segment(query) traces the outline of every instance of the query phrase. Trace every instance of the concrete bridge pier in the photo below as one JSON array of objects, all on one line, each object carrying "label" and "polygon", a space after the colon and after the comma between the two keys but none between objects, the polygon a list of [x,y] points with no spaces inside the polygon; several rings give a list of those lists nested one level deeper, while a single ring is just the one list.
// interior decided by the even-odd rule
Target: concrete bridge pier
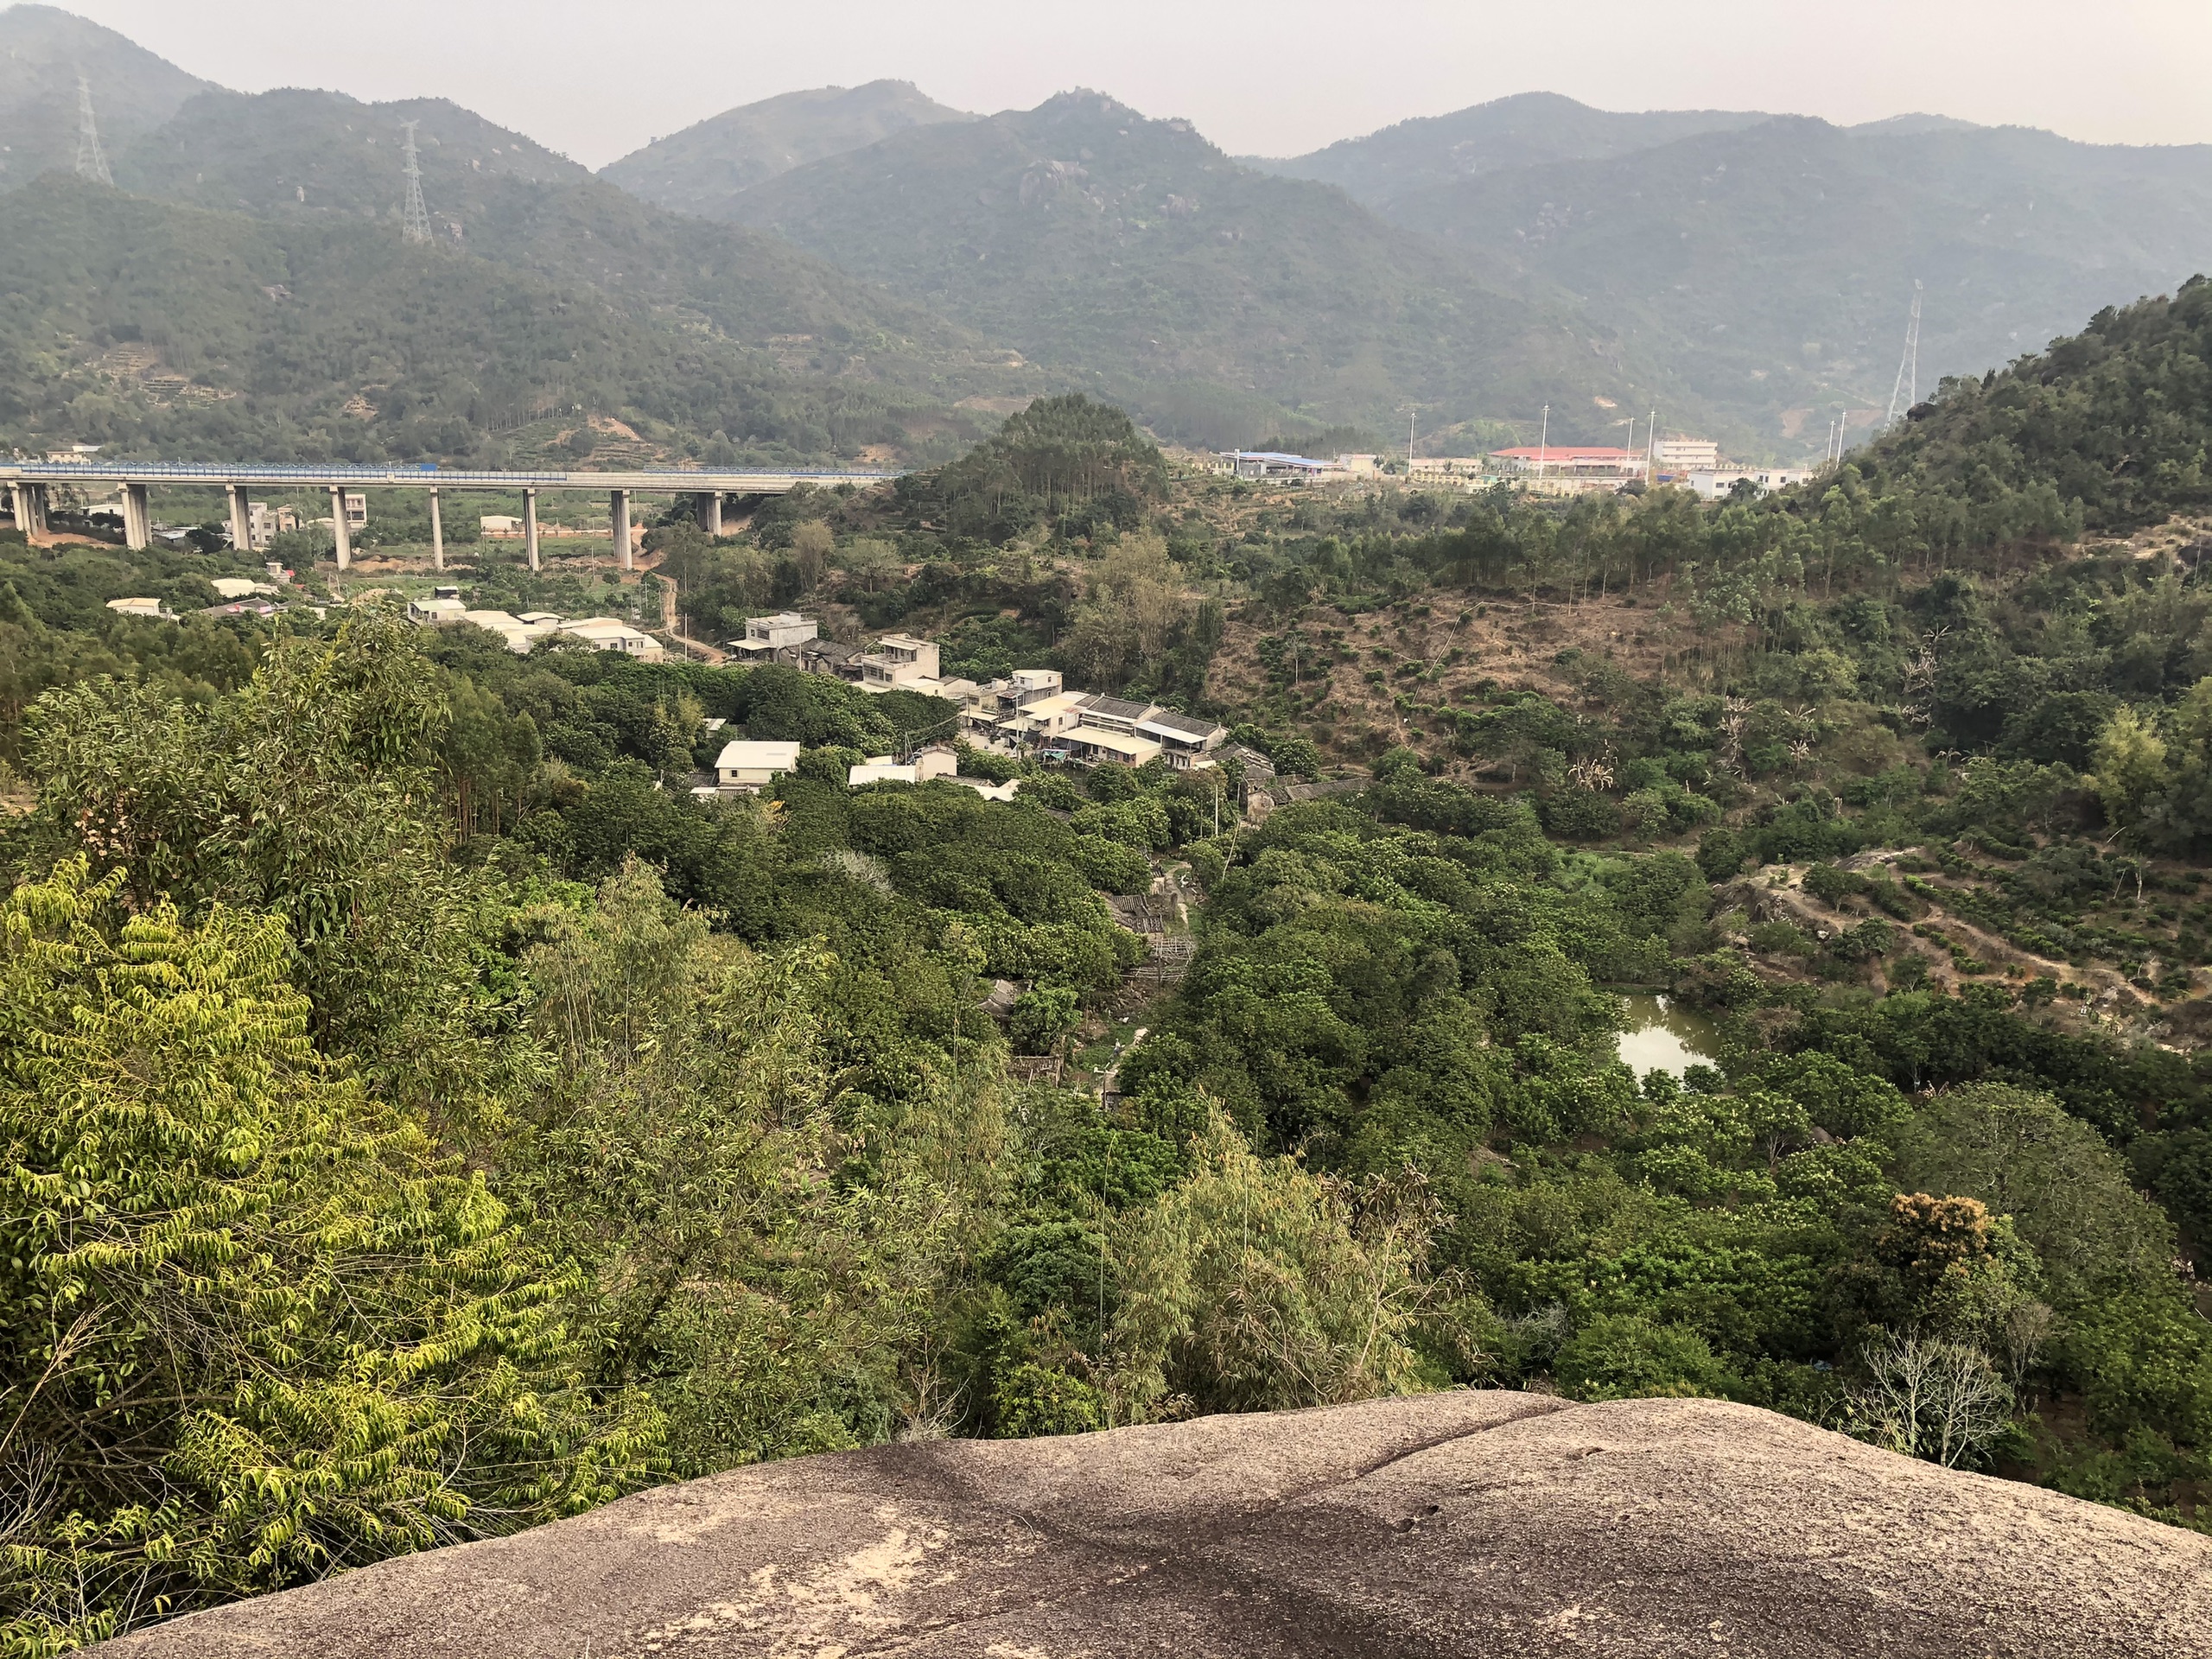
[{"label": "concrete bridge pier", "polygon": [[541,569],[538,525],[537,513],[537,491],[526,487],[523,492],[524,530],[529,569],[537,574]]},{"label": "concrete bridge pier", "polygon": [[132,550],[143,550],[149,547],[151,537],[149,490],[143,484],[126,484],[123,487],[124,524],[126,546]]},{"label": "concrete bridge pier", "polygon": [[234,550],[243,556],[252,551],[251,525],[248,493],[245,485],[232,484],[226,486],[229,524]]},{"label": "concrete bridge pier", "polygon": [[38,544],[43,541],[48,532],[46,486],[42,484],[29,482],[15,482],[10,485],[12,510],[16,527],[30,544]]},{"label": "concrete bridge pier", "polygon": [[445,568],[440,493],[435,486],[428,491],[434,566],[434,570],[442,572]]},{"label": "concrete bridge pier", "polygon": [[350,534],[346,519],[343,486],[331,486],[329,491],[332,510],[335,561],[338,569],[342,572],[350,567]]},{"label": "concrete bridge pier", "polygon": [[630,516],[629,491],[615,490],[610,493],[610,510],[613,538],[620,569],[627,572],[633,569]]},{"label": "concrete bridge pier", "polygon": [[701,529],[710,537],[719,537],[723,535],[722,495],[718,492],[709,492],[698,497],[696,502],[698,520]]}]

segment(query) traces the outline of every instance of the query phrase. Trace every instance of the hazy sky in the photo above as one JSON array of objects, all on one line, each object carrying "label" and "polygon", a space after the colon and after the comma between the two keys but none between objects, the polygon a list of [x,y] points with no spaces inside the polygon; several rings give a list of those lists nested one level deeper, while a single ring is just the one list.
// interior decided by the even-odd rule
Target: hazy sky
[{"label": "hazy sky", "polygon": [[2044,127],[2084,140],[2132,143],[2212,142],[2212,0],[1713,0],[1672,4],[1656,0],[1408,0],[1381,5],[1337,0],[62,0],[194,73],[243,91],[288,85],[332,87],[366,99],[442,94],[594,166],[722,109],[791,89],[902,77],[944,103],[981,111],[1027,106],[1073,85],[1100,88],[1154,116],[1185,115],[1232,153],[1294,154],[1415,115],[1435,114],[1519,91],[1552,90],[1612,109],[1717,107],[1801,112],[1851,123],[1915,110]]}]

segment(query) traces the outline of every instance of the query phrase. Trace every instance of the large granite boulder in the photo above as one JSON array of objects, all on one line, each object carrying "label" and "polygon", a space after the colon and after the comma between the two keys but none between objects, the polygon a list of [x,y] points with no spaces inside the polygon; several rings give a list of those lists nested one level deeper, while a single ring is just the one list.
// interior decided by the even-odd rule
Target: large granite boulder
[{"label": "large granite boulder", "polygon": [[1759,1409],[1694,1399],[1582,1405],[1510,1392],[1457,1392],[1294,1414],[1231,1417],[1030,1442],[934,1441],[791,1460],[656,1491],[526,1535],[391,1561],[306,1588],[158,1626],[104,1648],[118,1658],[614,1659],[652,1654],[853,1659],[879,1654],[1046,1659],[1122,1656],[2060,1656],[2183,1659],[2212,1655],[2212,1540],[2043,1491],[1916,1463]]}]

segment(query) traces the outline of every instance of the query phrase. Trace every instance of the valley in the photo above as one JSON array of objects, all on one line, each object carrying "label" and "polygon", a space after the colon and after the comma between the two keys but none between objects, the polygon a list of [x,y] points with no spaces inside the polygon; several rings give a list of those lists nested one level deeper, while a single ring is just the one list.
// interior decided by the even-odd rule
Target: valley
[{"label": "valley", "polygon": [[[67,13],[0,10],[0,1650],[420,1651],[493,1626],[551,1652],[1071,1641],[1100,1650],[1399,1651],[1426,1607],[1556,1649],[1911,1652],[2003,1631],[2023,1653],[2190,1653],[2198,1637],[2139,1581],[2194,1582],[2212,1510],[2212,286],[2202,149],[2111,147],[1926,116],[1849,125],[1756,111],[1610,111],[1530,93],[1265,160],[1091,90],[977,115],[897,79],[779,93],[662,137],[597,172],[448,100],[213,86]],[[807,1536],[744,1581],[682,1549],[737,1504]],[[122,461],[391,467],[374,483],[137,475]],[[992,1552],[1071,1575],[976,1611]],[[77,107],[80,62],[102,165],[29,142]],[[1889,405],[1912,282],[1927,301],[1918,380]],[[1175,1601],[1147,1561],[1205,1524]],[[1524,1473],[1471,1499],[1464,1471],[1504,1456]]]}]

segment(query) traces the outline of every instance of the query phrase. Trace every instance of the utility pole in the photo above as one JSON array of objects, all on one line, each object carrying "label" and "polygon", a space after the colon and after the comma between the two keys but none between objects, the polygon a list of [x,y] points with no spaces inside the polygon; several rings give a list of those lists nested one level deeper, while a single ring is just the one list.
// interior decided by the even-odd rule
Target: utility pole
[{"label": "utility pole", "polygon": [[1656,408],[1649,412],[1647,423],[1647,436],[1646,463],[1644,470],[1646,487],[1649,488],[1654,480],[1656,469]]},{"label": "utility pole", "polygon": [[1545,404],[1542,410],[1542,422],[1541,429],[1537,475],[1540,480],[1544,477],[1548,454],[1548,405]]},{"label": "utility pole", "polygon": [[114,181],[100,143],[89,83],[81,71],[78,76],[79,111],[79,130],[74,169],[79,178],[112,188]]},{"label": "utility pole", "polygon": [[416,136],[418,122],[410,120],[402,124],[404,133],[404,152],[406,193],[403,213],[403,238],[409,243],[427,244],[432,240],[432,232],[422,188]]},{"label": "utility pole", "polygon": [[1917,354],[1922,316],[1923,285],[1919,279],[1915,279],[1905,342],[1885,424],[1892,424],[1916,402]]}]

